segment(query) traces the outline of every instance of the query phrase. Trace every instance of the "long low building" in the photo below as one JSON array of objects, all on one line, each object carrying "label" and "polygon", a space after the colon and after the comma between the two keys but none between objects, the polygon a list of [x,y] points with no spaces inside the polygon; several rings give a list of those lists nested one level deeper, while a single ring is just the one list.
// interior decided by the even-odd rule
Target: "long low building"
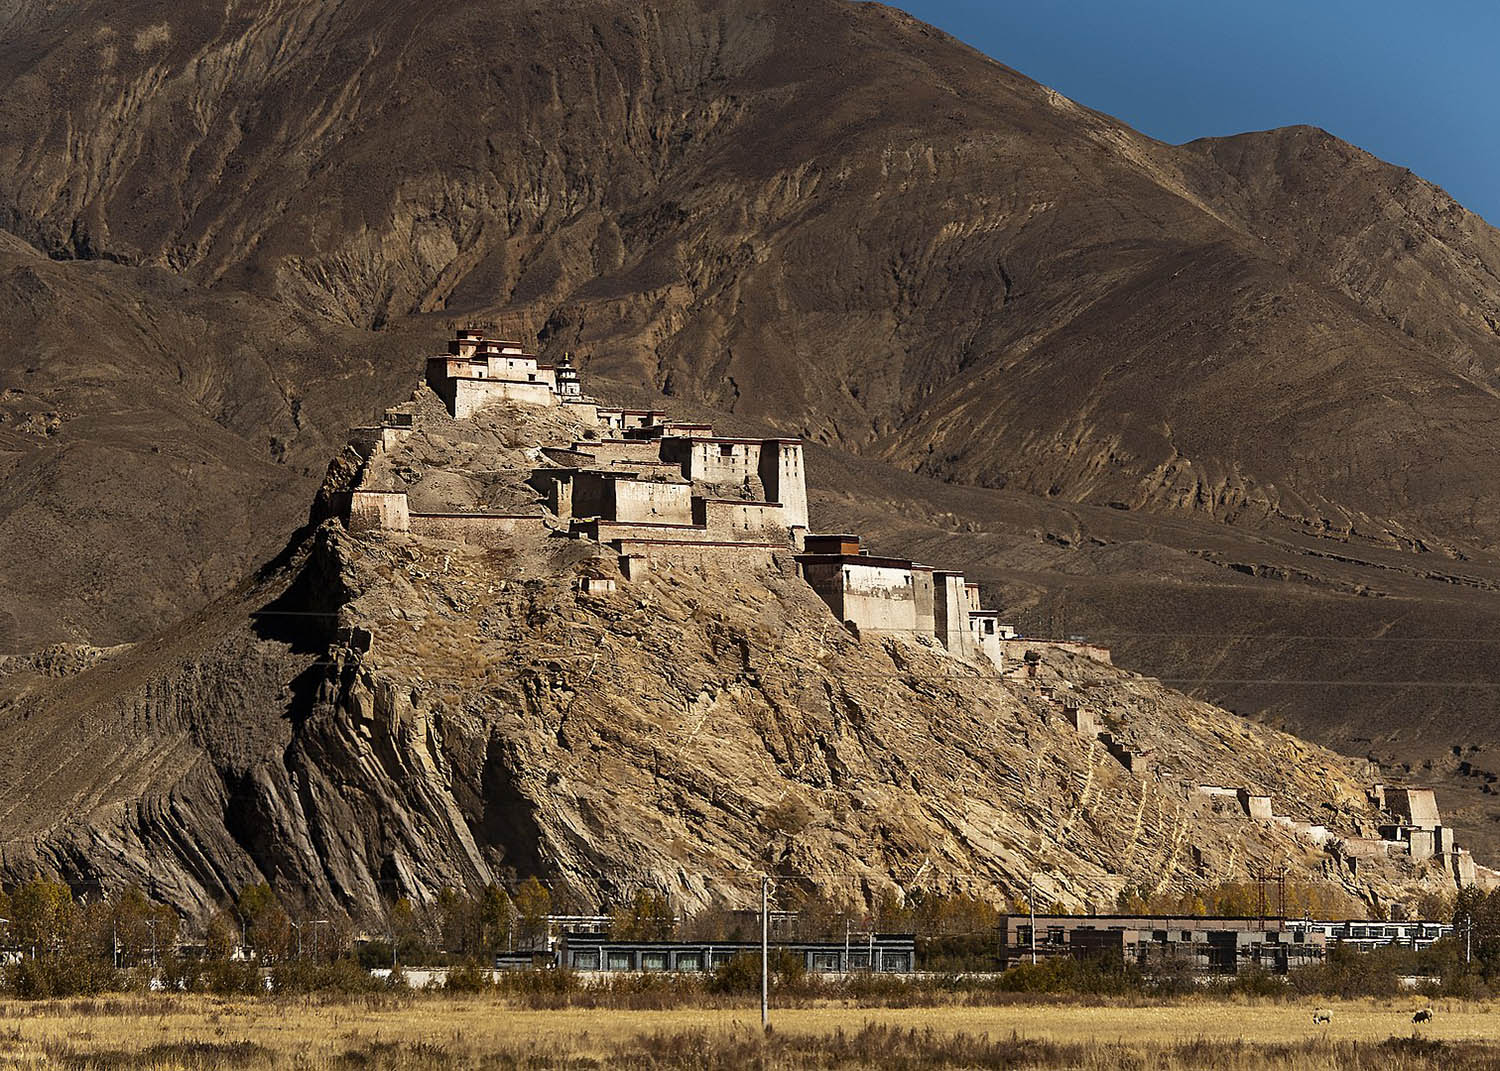
[{"label": "long low building", "polygon": [[[710,971],[727,964],[738,955],[760,955],[759,941],[648,941],[614,940],[601,934],[569,933],[559,939],[558,965],[581,971],[676,971],[687,972]],[[773,942],[769,949],[776,955],[790,953],[801,957],[806,970],[821,973],[843,973],[853,971],[873,971],[883,973],[909,973],[915,967],[915,936],[911,934],[876,934],[857,936],[846,942]]]},{"label": "long low building", "polygon": [[1450,923],[1420,920],[1411,920],[1398,922],[1375,920],[1288,920],[1287,925],[1293,930],[1321,934],[1327,943],[1350,946],[1363,953],[1383,947],[1427,948],[1440,939],[1454,935],[1454,926]]},{"label": "long low building", "polygon": [[1299,927],[1291,921],[1271,918],[1136,915],[1034,916],[1024,915],[1007,915],[1003,921],[1003,956],[1006,967],[1029,961],[1034,951],[1037,959],[1067,956],[1080,959],[1111,958],[1140,967],[1174,962],[1212,973],[1234,973],[1247,965],[1281,973],[1323,959],[1328,941],[1324,933]]}]

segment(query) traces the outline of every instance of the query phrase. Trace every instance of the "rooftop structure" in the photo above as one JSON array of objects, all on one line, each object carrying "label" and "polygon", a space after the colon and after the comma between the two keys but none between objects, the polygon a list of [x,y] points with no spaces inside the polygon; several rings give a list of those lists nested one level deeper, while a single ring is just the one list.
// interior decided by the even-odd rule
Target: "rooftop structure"
[{"label": "rooftop structure", "polygon": [[569,354],[560,366],[543,365],[535,355],[527,353],[519,342],[487,338],[479,331],[467,328],[458,330],[448,346],[448,353],[427,358],[426,382],[443,400],[454,418],[464,419],[500,400],[540,406],[555,406],[561,404],[593,404],[582,393],[581,382]]}]

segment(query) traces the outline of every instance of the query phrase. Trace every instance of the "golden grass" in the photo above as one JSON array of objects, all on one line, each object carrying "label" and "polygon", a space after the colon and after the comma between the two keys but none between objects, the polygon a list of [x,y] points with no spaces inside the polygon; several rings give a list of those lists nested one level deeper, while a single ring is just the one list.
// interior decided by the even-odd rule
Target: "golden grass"
[{"label": "golden grass", "polygon": [[[538,1011],[514,1008],[495,998],[416,994],[365,999],[272,999],[142,996],[0,1004],[0,1067],[305,1068],[455,1066],[564,1066],[526,1063],[526,1054],[569,1059],[577,1067],[641,1066],[627,1055],[675,1045],[682,1061],[661,1066],[796,1066],[786,1051],[777,1059],[764,1059],[757,1008]],[[867,1008],[830,1006],[773,1010],[773,1029],[789,1053],[874,1026],[916,1032],[933,1045],[964,1037],[1096,1047],[1086,1063],[1096,1068],[1193,1066],[1193,1059],[1221,1068],[1360,1066],[1334,1054],[1364,1060],[1359,1051],[1336,1043],[1374,1043],[1413,1035],[1413,1001],[1330,1002],[1334,1020],[1327,1027],[1312,1024],[1313,1003],[1190,1001],[1146,1006],[1031,1004],[984,1008]],[[1416,1031],[1421,1038],[1454,1042],[1492,1042],[1500,1037],[1500,1003],[1437,1002],[1434,1021]],[[1381,1057],[1389,1067],[1458,1067],[1451,1055],[1421,1050],[1411,1063],[1403,1052]],[[998,1062],[970,1055],[974,1066],[1072,1066],[1050,1062]],[[846,1054],[812,1066],[863,1066]],[[1220,1045],[1210,1053],[1181,1051],[1197,1041]],[[1259,1047],[1305,1044],[1315,1045],[1277,1054]],[[939,1061],[901,1064],[908,1067],[970,1066]],[[1500,1060],[1500,1048],[1486,1049],[1486,1059]]]}]

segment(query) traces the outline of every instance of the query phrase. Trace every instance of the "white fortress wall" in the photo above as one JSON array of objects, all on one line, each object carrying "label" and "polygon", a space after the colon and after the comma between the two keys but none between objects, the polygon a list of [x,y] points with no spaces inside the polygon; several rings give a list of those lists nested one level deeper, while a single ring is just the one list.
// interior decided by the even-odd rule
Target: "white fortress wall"
[{"label": "white fortress wall", "polygon": [[899,634],[902,638],[912,639],[916,626],[916,604],[911,568],[846,562],[842,567],[844,594],[844,619],[855,623],[862,632]]}]

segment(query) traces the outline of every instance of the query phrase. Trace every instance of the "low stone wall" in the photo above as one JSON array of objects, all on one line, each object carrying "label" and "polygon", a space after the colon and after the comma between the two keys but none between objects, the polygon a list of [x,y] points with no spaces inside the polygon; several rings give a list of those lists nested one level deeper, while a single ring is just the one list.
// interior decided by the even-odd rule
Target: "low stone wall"
[{"label": "low stone wall", "polygon": [[465,419],[488,406],[501,401],[509,401],[538,406],[556,406],[557,396],[548,384],[541,382],[520,382],[514,381],[464,378],[452,380],[452,397],[451,410],[456,419]]},{"label": "low stone wall", "polygon": [[524,530],[541,530],[544,518],[538,515],[494,514],[432,514],[410,513],[409,529],[412,534],[426,537],[447,539],[479,546],[505,545],[516,532]]},{"label": "low stone wall", "polygon": [[622,571],[627,579],[634,580],[657,567],[694,564],[733,564],[737,569],[749,565],[772,565],[778,547],[763,543],[744,541],[698,541],[643,539],[619,539],[616,544],[621,556]]},{"label": "low stone wall", "polygon": [[582,536],[604,543],[621,540],[647,540],[655,542],[675,542],[698,543],[712,541],[705,528],[689,524],[661,524],[609,521],[592,519],[575,523],[575,531]]}]

